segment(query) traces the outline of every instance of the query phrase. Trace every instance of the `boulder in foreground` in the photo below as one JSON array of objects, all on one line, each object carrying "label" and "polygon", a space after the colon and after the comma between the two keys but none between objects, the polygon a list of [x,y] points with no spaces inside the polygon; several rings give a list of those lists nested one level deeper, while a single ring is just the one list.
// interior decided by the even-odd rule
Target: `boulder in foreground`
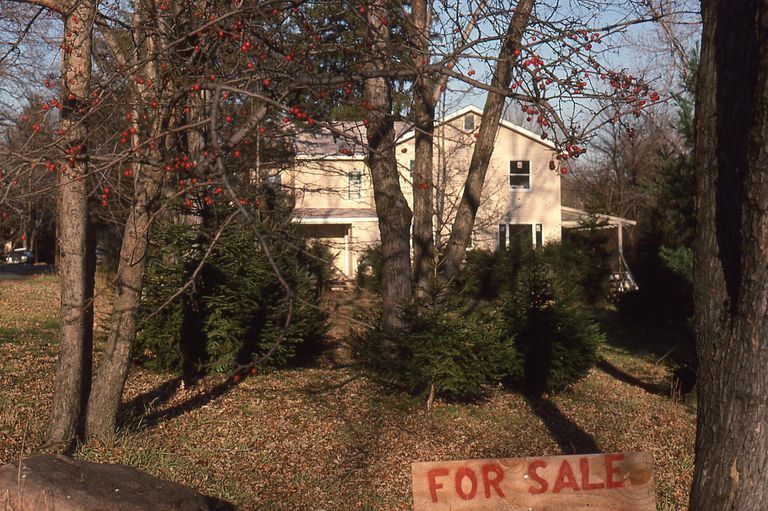
[{"label": "boulder in foreground", "polygon": [[76,460],[56,455],[39,455],[22,460],[19,464],[7,464],[0,467],[0,511],[183,511],[234,511],[230,504],[205,496],[190,488],[173,482],[163,480],[132,467],[114,464],[102,464]]}]

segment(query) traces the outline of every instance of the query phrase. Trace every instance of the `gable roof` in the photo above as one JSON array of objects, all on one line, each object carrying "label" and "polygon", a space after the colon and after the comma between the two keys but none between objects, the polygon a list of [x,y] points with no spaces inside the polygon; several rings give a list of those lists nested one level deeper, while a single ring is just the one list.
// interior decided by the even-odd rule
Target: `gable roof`
[{"label": "gable roof", "polygon": [[[366,144],[367,131],[363,122],[349,121],[344,121],[325,126],[313,131],[300,132],[296,136],[294,142],[297,157],[304,158],[318,158],[348,159],[362,158],[364,154],[363,149]],[[394,127],[396,140],[411,129],[411,124],[397,120]]]},{"label": "gable roof", "polygon": [[[332,130],[327,128],[321,128],[312,132],[302,132],[297,135],[294,142],[297,158],[302,159],[362,159],[364,155],[363,149],[366,142],[366,128],[362,122],[341,122],[331,126]],[[555,149],[555,144],[548,140],[543,140],[538,134],[505,120],[501,120],[499,125],[542,145],[550,149]],[[445,116],[436,122],[436,126],[443,125],[470,113],[482,117],[483,111],[478,106],[470,105]],[[396,120],[395,125],[396,144],[400,144],[414,138],[415,132],[411,124]]]},{"label": "gable roof", "polygon": [[[551,141],[542,139],[539,135],[531,131],[506,120],[502,119],[499,124],[503,127],[543,145],[551,149],[556,149],[555,144]],[[470,105],[447,115],[435,124],[440,125],[448,123],[469,113],[472,113],[481,117],[483,116],[483,110],[474,105]],[[397,142],[400,143],[409,140],[415,136],[415,131],[411,130],[403,135]]]}]

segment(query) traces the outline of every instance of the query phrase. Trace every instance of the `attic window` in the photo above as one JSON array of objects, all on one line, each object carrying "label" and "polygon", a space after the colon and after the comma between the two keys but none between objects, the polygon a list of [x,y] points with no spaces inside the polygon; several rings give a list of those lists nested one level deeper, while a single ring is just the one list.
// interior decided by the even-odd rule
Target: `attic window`
[{"label": "attic window", "polygon": [[530,180],[531,176],[530,167],[530,161],[510,161],[510,170],[509,179],[510,189],[519,189],[526,190],[531,188],[531,184]]},{"label": "attic window", "polygon": [[475,129],[475,119],[473,114],[468,114],[464,116],[464,130],[467,131],[471,131]]}]

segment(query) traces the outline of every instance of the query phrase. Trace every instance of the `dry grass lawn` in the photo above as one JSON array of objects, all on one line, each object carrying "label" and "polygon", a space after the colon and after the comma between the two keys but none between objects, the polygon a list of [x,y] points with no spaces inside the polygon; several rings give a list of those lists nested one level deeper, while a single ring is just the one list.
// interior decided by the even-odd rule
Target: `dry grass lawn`
[{"label": "dry grass lawn", "polygon": [[[91,444],[81,446],[75,455],[82,459],[130,464],[226,500],[245,510],[410,510],[410,465],[413,461],[543,455],[578,452],[649,451],[654,457],[658,509],[679,510],[686,508],[693,463],[695,417],[690,407],[672,401],[661,392],[668,382],[668,371],[653,350],[628,349],[615,343],[603,349],[604,363],[567,393],[532,403],[519,395],[496,388],[486,402],[462,406],[440,402],[429,412],[422,401],[394,391],[340,364],[259,374],[232,385],[213,375],[194,388],[181,388],[172,375],[157,375],[135,367],[129,376],[125,398],[129,405],[117,446],[110,449]],[[43,440],[55,367],[57,322],[58,282],[54,277],[36,277],[21,281],[0,282],[0,461],[13,460],[34,453]],[[634,332],[635,338],[654,344],[661,332]]]}]

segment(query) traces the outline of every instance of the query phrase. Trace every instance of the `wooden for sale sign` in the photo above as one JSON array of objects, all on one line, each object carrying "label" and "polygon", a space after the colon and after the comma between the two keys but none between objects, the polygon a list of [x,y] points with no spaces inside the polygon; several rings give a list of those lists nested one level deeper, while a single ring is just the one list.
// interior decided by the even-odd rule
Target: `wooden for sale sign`
[{"label": "wooden for sale sign", "polygon": [[412,467],[414,511],[642,511],[656,511],[655,495],[651,455],[645,453],[603,454],[414,463]]}]

